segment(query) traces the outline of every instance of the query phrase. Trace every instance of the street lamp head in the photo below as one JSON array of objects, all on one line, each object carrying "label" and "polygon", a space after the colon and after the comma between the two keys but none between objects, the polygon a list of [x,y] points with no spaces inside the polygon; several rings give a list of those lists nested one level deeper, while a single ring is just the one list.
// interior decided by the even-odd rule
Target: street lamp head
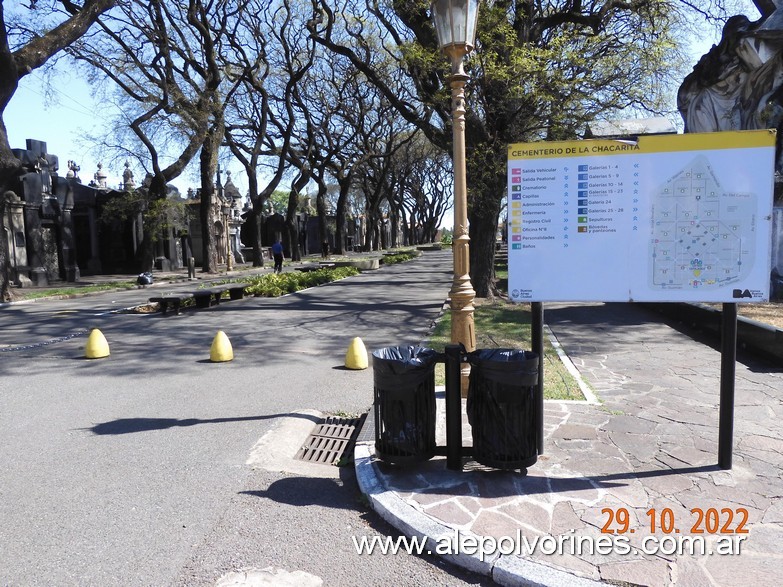
[{"label": "street lamp head", "polygon": [[440,49],[453,58],[457,56],[462,57],[474,49],[475,42],[479,0],[431,0],[431,11],[438,39]]}]

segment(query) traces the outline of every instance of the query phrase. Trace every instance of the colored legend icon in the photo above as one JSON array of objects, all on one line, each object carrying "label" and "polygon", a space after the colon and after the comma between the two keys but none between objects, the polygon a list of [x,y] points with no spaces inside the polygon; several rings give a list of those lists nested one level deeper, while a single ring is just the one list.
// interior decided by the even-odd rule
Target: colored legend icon
[{"label": "colored legend icon", "polygon": [[[588,224],[588,216],[584,215],[585,216],[577,216],[578,223],[577,233],[587,233],[588,231],[587,222]],[[582,209],[580,209],[579,212],[582,213]]]},{"label": "colored legend icon", "polygon": [[521,194],[522,188],[522,170],[518,168],[511,170],[511,207],[510,230],[511,250],[522,249],[522,228],[521,224],[522,210]]},{"label": "colored legend icon", "polygon": [[589,178],[589,165],[578,165],[578,175],[580,182],[578,186],[577,199],[577,211],[577,233],[583,233],[587,234],[588,230],[587,224],[588,222],[588,189],[589,185],[587,181]]}]

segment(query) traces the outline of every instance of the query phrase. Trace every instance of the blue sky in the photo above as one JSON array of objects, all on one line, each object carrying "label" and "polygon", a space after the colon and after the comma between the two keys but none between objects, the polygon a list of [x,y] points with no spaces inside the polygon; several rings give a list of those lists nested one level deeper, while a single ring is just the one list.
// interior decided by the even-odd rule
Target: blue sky
[{"label": "blue sky", "polygon": [[22,79],[20,86],[5,111],[3,116],[9,136],[9,141],[12,148],[25,148],[25,139],[35,139],[47,142],[47,151],[59,157],[62,176],[67,171],[66,164],[70,158],[83,166],[80,176],[86,183],[95,171],[95,166],[87,167],[84,149],[79,146],[80,138],[83,133],[92,129],[95,124],[100,124],[101,118],[100,110],[94,105],[87,86],[78,79],[64,79],[55,101],[51,102],[44,98],[44,88],[38,76],[34,73]]},{"label": "blue sky", "polygon": [[[111,166],[89,147],[85,145],[85,134],[101,135],[101,125],[109,125],[110,115],[106,105],[97,104],[91,95],[89,86],[80,79],[65,73],[57,76],[57,85],[51,97],[45,95],[47,90],[37,72],[22,79],[18,89],[5,111],[3,117],[7,130],[11,148],[25,148],[27,138],[46,142],[48,153],[58,156],[60,166],[59,175],[66,175],[68,160],[74,160],[81,168],[79,175],[84,183],[89,183],[97,170],[97,163],[102,163],[110,187],[115,187],[122,181],[123,163]],[[184,195],[188,187],[195,187],[196,182],[181,178],[173,182]],[[145,172],[131,163],[137,183],[143,179]]]}]

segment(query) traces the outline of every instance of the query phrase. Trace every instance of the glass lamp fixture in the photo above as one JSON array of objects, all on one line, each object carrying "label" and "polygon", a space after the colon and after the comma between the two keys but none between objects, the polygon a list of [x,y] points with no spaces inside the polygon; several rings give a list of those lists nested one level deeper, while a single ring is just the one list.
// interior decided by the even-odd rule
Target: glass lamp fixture
[{"label": "glass lamp fixture", "polygon": [[479,0],[433,0],[431,4],[432,19],[435,26],[440,49],[447,54],[454,52],[463,55],[467,54],[474,48],[475,42]]}]

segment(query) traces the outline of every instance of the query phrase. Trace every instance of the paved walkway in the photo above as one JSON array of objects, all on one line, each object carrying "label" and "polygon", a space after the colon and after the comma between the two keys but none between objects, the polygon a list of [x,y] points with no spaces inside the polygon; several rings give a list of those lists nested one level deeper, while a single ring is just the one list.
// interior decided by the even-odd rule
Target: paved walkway
[{"label": "paved walkway", "polygon": [[[545,452],[526,474],[490,470],[467,460],[464,473],[448,471],[442,457],[408,468],[393,467],[374,459],[372,442],[359,443],[355,454],[358,477],[374,508],[406,535],[429,536],[428,548],[435,552],[458,533],[469,551],[473,536],[491,550],[493,537],[505,553],[538,539],[533,555],[461,553],[447,558],[463,566],[488,574],[503,585],[592,585],[602,582],[626,585],[730,586],[783,584],[783,502],[779,499],[783,492],[783,368],[741,357],[737,365],[733,469],[725,471],[716,467],[720,364],[720,352],[660,322],[660,316],[630,304],[546,305],[545,321],[602,403],[545,402]],[[739,548],[740,555],[672,553],[682,539],[703,541],[707,550]],[[605,550],[591,553],[586,537],[603,541]],[[602,530],[628,530],[621,534],[602,534]],[[462,442],[470,444],[468,423]],[[563,545],[558,553],[551,554],[558,540]],[[673,522],[670,535],[660,528]]]}]

